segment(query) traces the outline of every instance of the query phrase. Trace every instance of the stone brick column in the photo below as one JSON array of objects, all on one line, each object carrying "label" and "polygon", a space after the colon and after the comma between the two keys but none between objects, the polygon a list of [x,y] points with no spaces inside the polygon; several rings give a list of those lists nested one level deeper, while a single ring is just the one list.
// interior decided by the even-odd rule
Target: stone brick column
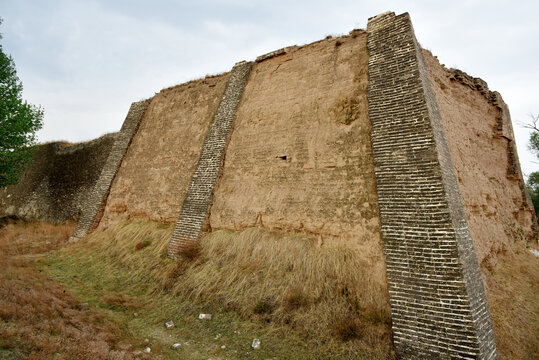
[{"label": "stone brick column", "polygon": [[168,253],[170,257],[177,258],[180,251],[198,239],[199,235],[207,221],[213,194],[213,190],[220,172],[233,122],[252,64],[251,62],[240,62],[233,67],[218,108],[204,143],[200,157],[183,202],[181,212],[169,244]]},{"label": "stone brick column", "polygon": [[69,241],[75,241],[88,234],[91,230],[97,226],[101,218],[108,194],[113,180],[132,139],[138,128],[141,119],[150,101],[150,99],[133,103],[110,151],[108,158],[94,187],[90,193],[86,201],[74,234]]},{"label": "stone brick column", "polygon": [[442,121],[408,13],[397,16],[393,13],[385,13],[370,19],[368,25],[369,77],[368,97],[369,113],[372,124],[372,143],[390,300],[394,343],[399,359],[496,359],[497,355],[492,326],[479,266],[468,227],[455,173],[444,134]]}]

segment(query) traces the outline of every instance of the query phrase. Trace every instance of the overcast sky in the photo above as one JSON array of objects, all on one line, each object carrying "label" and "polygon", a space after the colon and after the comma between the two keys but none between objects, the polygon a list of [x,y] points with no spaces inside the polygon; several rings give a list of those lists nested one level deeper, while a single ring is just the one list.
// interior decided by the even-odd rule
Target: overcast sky
[{"label": "overcast sky", "polygon": [[430,50],[448,67],[455,67],[487,81],[491,90],[499,91],[509,105],[517,138],[518,149],[524,173],[539,170],[539,166],[527,149],[528,132],[517,125],[517,121],[530,121],[529,113],[539,113],[539,23],[539,1],[504,1],[488,0],[446,1],[314,0],[307,1],[255,0],[155,0],[151,1],[107,0],[100,1],[54,0],[41,1],[0,0],[0,16],[5,20],[0,29],[4,51],[14,58],[18,74],[24,86],[24,96],[29,102],[42,105],[45,111],[45,123],[38,135],[40,141],[65,140],[74,142],[92,139],[105,133],[119,130],[132,102],[150,97],[163,88],[203,76],[228,71],[239,60],[254,60],[257,56],[285,46],[305,44],[332,35],[346,34],[354,28],[365,28],[369,17],[390,10],[398,14],[410,12],[417,37],[422,46]]}]

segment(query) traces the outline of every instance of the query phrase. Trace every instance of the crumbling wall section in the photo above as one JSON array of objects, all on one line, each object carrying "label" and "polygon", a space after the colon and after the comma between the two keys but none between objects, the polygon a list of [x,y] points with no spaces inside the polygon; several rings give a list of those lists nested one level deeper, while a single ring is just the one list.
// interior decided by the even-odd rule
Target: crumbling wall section
[{"label": "crumbling wall section", "polygon": [[406,359],[428,358],[477,359],[497,359],[496,346],[479,266],[470,235],[456,177],[435,96],[431,87],[421,50],[416,40],[408,13],[397,16],[393,13],[386,13],[370,19],[368,24],[369,80],[368,96],[377,189],[387,269],[395,349],[399,358]]},{"label": "crumbling wall section", "polygon": [[479,261],[484,271],[491,269],[496,265],[499,254],[509,250],[517,234],[531,237],[536,222],[532,204],[524,184],[515,147],[514,138],[509,111],[499,93],[490,91],[486,82],[455,69],[445,69],[429,51],[423,51],[433,88],[442,118],[466,214],[467,220]]},{"label": "crumbling wall section", "polygon": [[39,145],[34,155],[34,160],[25,172],[17,185],[9,186],[0,190],[0,216],[13,215],[29,220],[48,221],[58,223],[78,218],[83,210],[83,202],[95,184],[116,138],[116,133],[105,135],[97,139],[85,143],[75,144],[56,142]]}]

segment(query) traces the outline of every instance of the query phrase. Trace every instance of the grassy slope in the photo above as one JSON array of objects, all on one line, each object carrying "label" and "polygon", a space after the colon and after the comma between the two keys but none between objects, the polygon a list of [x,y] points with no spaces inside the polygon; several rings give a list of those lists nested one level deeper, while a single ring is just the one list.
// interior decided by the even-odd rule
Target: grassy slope
[{"label": "grassy slope", "polygon": [[[153,223],[118,224],[91,235],[87,240],[63,249],[48,259],[47,266],[49,273],[95,307],[102,309],[114,322],[140,336],[149,338],[155,348],[172,357],[178,354],[169,347],[176,342],[186,344],[179,353],[189,359],[266,359],[275,357],[289,359],[345,359],[349,358],[382,359],[391,358],[388,309],[385,301],[367,296],[373,292],[360,262],[350,249],[333,247],[319,248],[311,239],[251,229],[241,233],[215,232],[205,237],[189,261],[174,262],[166,257],[166,248],[172,229]],[[214,314],[212,321],[201,321],[196,318],[201,312]],[[261,349],[254,351],[249,347],[254,337],[262,341]],[[171,320],[178,326],[166,331],[164,323]]]},{"label": "grassy slope", "polygon": [[[65,240],[72,231],[72,226],[54,226],[43,224],[10,225],[0,230],[0,318],[0,359],[48,359],[55,353],[59,359],[132,359],[134,350],[144,349],[146,337],[152,349],[152,358],[219,359],[344,359],[349,358],[380,359],[391,358],[390,341],[386,300],[367,296],[378,291],[369,282],[361,263],[347,248],[316,247],[309,238],[250,229],[242,233],[217,231],[202,239],[200,248],[193,250],[189,261],[177,263],[166,258],[165,251],[172,228],[153,223],[118,224],[104,231],[96,232],[84,241],[65,247]],[[525,241],[516,241],[486,276],[489,302],[501,359],[533,359],[538,352],[539,314],[539,262],[525,247]],[[255,337],[262,340],[262,349],[253,351],[249,345]],[[196,316],[201,312],[214,314],[212,321],[199,321]],[[164,322],[172,319],[177,326],[171,330],[165,330]],[[170,346],[177,341],[183,344],[181,350],[172,350]],[[43,270],[63,285],[54,282],[44,274]],[[88,301],[89,309],[80,305]]]},{"label": "grassy slope", "polygon": [[[77,359],[108,359],[127,360],[136,358],[130,350],[134,344],[140,343],[144,339],[137,339],[124,331],[100,312],[89,308],[75,299],[66,287],[48,278],[41,268],[40,255],[64,246],[68,237],[74,230],[74,225],[24,224],[12,224],[0,229],[0,316],[0,360],[29,359],[35,360],[42,359],[72,360]],[[158,359],[162,356],[144,356]]]},{"label": "grassy slope", "polygon": [[539,260],[527,248],[525,239],[519,234],[513,234],[514,242],[511,246],[498,256],[499,261],[494,267],[487,271],[485,279],[487,291],[487,298],[492,317],[497,347],[501,359],[522,360],[539,359]]}]

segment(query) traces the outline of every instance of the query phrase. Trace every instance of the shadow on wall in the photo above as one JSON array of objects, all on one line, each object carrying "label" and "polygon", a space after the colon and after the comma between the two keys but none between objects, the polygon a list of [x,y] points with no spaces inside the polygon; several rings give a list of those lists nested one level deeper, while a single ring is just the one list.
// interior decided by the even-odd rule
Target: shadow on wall
[{"label": "shadow on wall", "polygon": [[117,133],[105,134],[99,138],[85,143],[71,144],[64,142],[55,142],[39,145],[34,155],[34,161],[28,168],[17,184],[0,189],[0,216],[16,216],[29,220],[40,220],[58,223],[79,217],[87,192],[91,190],[97,180],[116,137]]}]

